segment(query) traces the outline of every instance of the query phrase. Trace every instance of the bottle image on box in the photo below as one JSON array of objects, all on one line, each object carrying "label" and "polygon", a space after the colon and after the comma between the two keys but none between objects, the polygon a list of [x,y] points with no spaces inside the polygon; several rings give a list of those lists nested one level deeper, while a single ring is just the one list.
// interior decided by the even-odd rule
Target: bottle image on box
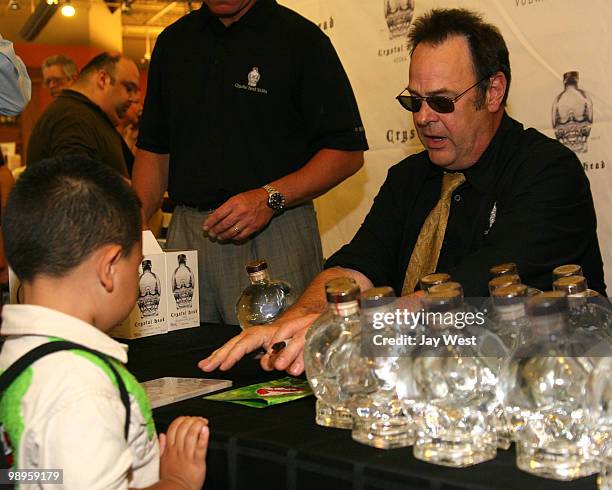
[{"label": "bottle image on box", "polygon": [[588,140],[593,122],[593,103],[588,93],[578,87],[579,73],[575,71],[570,71],[563,74],[564,90],[555,98],[552,109],[552,123],[556,138],[563,144],[576,153],[584,153],[588,151]]},{"label": "bottle image on box", "polygon": [[179,309],[191,307],[194,290],[194,278],[192,270],[187,265],[186,254],[179,254],[177,257],[178,261],[178,265],[173,274],[172,283],[173,293],[176,304]]},{"label": "bottle image on box", "polygon": [[151,260],[144,260],[142,263],[142,272],[139,281],[140,294],[137,303],[143,317],[157,315],[161,296],[161,285],[157,276],[152,270]]}]

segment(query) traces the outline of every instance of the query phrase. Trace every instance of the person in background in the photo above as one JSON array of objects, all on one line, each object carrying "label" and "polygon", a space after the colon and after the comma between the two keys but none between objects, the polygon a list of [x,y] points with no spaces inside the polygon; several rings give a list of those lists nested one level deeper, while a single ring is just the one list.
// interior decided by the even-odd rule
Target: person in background
[{"label": "person in background", "polygon": [[74,61],[70,58],[62,54],[52,56],[48,57],[43,61],[42,66],[43,84],[49,91],[52,97],[57,97],[63,89],[69,88],[75,83],[78,78],[78,70]]},{"label": "person in background", "polygon": [[47,158],[72,154],[84,155],[114,168],[125,178],[129,178],[133,156],[116,128],[132,104],[138,102],[140,96],[138,68],[133,61],[120,55],[105,52],[96,56],[82,69],[78,79],[70,89],[65,89],[47,108],[36,123],[30,137],[27,155],[27,164],[30,165]]},{"label": "person in background", "polygon": [[415,20],[409,35],[411,54],[408,87],[396,98],[411,115],[424,150],[391,167],[369,213],[353,239],[327,260],[324,271],[313,281],[299,300],[270,326],[254,327],[235,337],[198,365],[204,370],[228,369],[246,353],[264,345],[267,349],[288,338],[293,339],[278,356],[269,354],[260,361],[265,369],[286,369],[295,376],[304,369],[302,353],[306,331],[325,306],[324,284],[333,277],[349,276],[363,289],[387,285],[393,287],[398,297],[414,294],[419,278],[433,272],[445,272],[462,284],[466,297],[488,296],[489,269],[500,262],[516,262],[523,283],[544,290],[551,288],[551,272],[557,266],[568,263],[580,264],[590,287],[605,295],[602,259],[598,243],[596,217],[588,179],[577,156],[562,144],[509,117],[505,109],[511,77],[508,49],[498,29],[473,12],[463,9],[435,9]]},{"label": "person in background", "polygon": [[168,247],[199,250],[200,321],[238,324],[235,309],[236,300],[249,281],[243,266],[249,261],[266,258],[275,277],[285,280],[299,293],[321,269],[323,259],[317,221],[312,201],[353,174],[361,167],[367,144],[356,101],[345,71],[328,37],[316,25],[273,0],[204,0],[202,7],[165,29],[157,40],[151,61],[132,184],[142,201],[145,222],[156,211],[165,190],[176,205],[168,232]]},{"label": "person in background", "polygon": [[0,34],[0,115],[16,116],[21,113],[31,98],[31,82],[25,66],[23,62],[16,54],[14,50],[13,45],[10,41],[3,39]]},{"label": "person in background", "polygon": [[136,150],[136,143],[139,131],[140,120],[142,113],[142,105],[140,102],[136,102],[131,104],[125,115],[121,120],[117,126],[117,130],[119,131],[128,147],[134,154]]},{"label": "person in background", "polygon": [[[41,346],[51,346],[57,341],[69,341],[79,346],[52,353],[35,361],[14,380],[4,392],[0,404],[0,426],[4,444],[9,440],[14,470],[63,469],[63,488],[101,490],[133,488],[199,490],[204,483],[209,432],[207,421],[200,417],[180,417],[173,421],[158,442],[149,401],[144,390],[126,368],[127,347],[108,336],[108,332],[125,318],[134,306],[138,295],[138,267],[142,259],[140,208],[138,198],[120,175],[109,167],[81,156],[67,156],[53,159],[28,168],[17,182],[8,202],[4,217],[6,255],[9,263],[21,281],[24,297],[23,304],[5,306],[3,313],[2,335],[6,338],[0,354],[0,371],[4,372],[22,356]],[[121,399],[117,375],[127,391],[127,396]],[[93,349],[97,355],[82,349]]]}]

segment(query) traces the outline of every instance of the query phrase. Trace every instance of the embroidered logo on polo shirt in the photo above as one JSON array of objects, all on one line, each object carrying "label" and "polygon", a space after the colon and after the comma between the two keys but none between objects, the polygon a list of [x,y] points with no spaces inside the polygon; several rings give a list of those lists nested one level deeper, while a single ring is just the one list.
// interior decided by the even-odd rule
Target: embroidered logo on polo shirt
[{"label": "embroidered logo on polo shirt", "polygon": [[249,91],[259,93],[268,94],[267,90],[262,88],[256,87],[261,77],[259,72],[259,68],[255,65],[247,75],[247,81],[248,85],[241,84],[239,83],[235,83],[235,88]]},{"label": "embroidered logo on polo shirt", "polygon": [[251,87],[256,87],[257,84],[261,76],[260,75],[258,69],[258,67],[253,67],[251,71],[248,74],[248,85]]}]

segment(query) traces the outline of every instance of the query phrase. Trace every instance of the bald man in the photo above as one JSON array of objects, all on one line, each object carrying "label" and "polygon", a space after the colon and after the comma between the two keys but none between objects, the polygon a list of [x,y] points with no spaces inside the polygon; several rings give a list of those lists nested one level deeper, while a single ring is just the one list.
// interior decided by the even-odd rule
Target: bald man
[{"label": "bald man", "polygon": [[72,87],[63,91],[42,115],[33,130],[28,147],[27,164],[32,164],[46,158],[74,154],[85,155],[117,170],[122,176],[129,178],[129,170],[133,161],[130,151],[115,127],[125,115],[132,104],[139,102],[139,73],[134,61],[117,54],[102,53],[91,60],[82,70],[78,79]]}]

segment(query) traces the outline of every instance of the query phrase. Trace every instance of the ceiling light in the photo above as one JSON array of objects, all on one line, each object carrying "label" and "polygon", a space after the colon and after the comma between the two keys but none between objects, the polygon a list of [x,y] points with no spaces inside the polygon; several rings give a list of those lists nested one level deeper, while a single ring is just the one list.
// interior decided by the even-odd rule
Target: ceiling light
[{"label": "ceiling light", "polygon": [[10,0],[8,6],[9,10],[15,11],[21,9],[20,4],[18,0]]},{"label": "ceiling light", "polygon": [[74,16],[76,12],[75,8],[71,5],[70,0],[65,0],[64,4],[61,9],[61,14],[66,17],[70,17]]},{"label": "ceiling light", "polygon": [[49,5],[57,5],[59,4],[59,0],[46,0],[46,3]]},{"label": "ceiling light", "polygon": [[127,15],[131,15],[132,13],[132,6],[133,0],[124,0],[121,4],[121,10],[123,14]]}]

